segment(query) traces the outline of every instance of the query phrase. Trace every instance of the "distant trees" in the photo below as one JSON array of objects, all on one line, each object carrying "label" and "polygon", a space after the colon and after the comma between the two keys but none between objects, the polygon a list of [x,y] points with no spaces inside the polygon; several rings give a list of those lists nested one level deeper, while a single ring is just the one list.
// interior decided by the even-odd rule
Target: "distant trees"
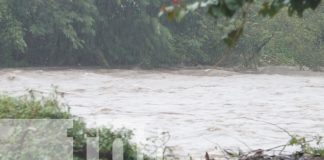
[{"label": "distant trees", "polygon": [[95,5],[97,6],[99,17],[96,22],[96,29],[97,33],[93,43],[96,49],[107,61],[107,65],[112,65],[116,64],[121,65],[131,65],[152,66],[160,64],[166,64],[173,63],[175,58],[171,42],[172,40],[172,36],[169,30],[159,22],[158,18],[155,15],[154,9],[157,9],[158,5],[154,5],[159,1],[147,0],[142,1],[128,0],[121,1],[109,0],[96,0]]},{"label": "distant trees", "polygon": [[[209,50],[210,46],[205,45],[206,42],[216,37],[210,33],[216,31],[213,29],[206,30],[201,27],[206,27],[204,20],[207,18],[197,15],[180,25],[175,25],[157,17],[157,11],[161,4],[159,0],[145,0],[141,1],[131,0],[79,0],[75,1],[59,0],[48,0],[44,1],[34,0],[0,0],[0,47],[0,66],[46,66],[69,65],[97,65],[114,67],[115,66],[132,66],[136,65],[145,67],[160,66],[167,66],[182,63],[189,64],[212,64],[212,61],[207,54],[215,54],[214,50]],[[184,31],[182,27],[189,27]]]},{"label": "distant trees", "polygon": [[[193,0],[189,2],[177,0],[172,2],[169,6],[162,5],[159,15],[165,15],[170,20],[174,20],[179,21],[184,18],[188,14],[201,10],[205,10],[210,16],[214,17],[225,33],[222,39],[232,50],[228,59],[235,63],[242,63],[243,66],[247,67],[254,63],[258,65],[267,64],[297,64],[301,66],[306,66],[314,70],[319,70],[320,66],[324,66],[324,54],[323,50],[319,50],[323,44],[323,31],[324,18],[323,11],[324,7],[321,3],[321,0],[272,0],[268,1],[242,0],[209,0],[199,1]],[[307,9],[315,10],[319,7],[319,11],[310,13]],[[274,38],[269,39],[268,37],[276,33]],[[288,13],[288,16],[282,13],[281,9]],[[266,17],[275,17],[274,21]],[[240,37],[243,41],[237,42]],[[246,34],[241,37],[244,31]],[[302,17],[306,13],[306,18]],[[267,45],[273,45],[268,48]],[[278,13],[280,17],[276,17]],[[296,14],[299,18],[295,18]],[[237,54],[232,55],[233,52]]]},{"label": "distant trees", "polygon": [[86,44],[86,37],[95,35],[95,31],[94,29],[96,9],[91,0],[65,1],[67,0],[48,0],[44,1],[34,0],[0,0],[1,7],[0,12],[5,12],[1,16],[1,34],[6,36],[1,36],[1,55],[6,61],[1,63],[10,63],[14,60],[18,60],[25,57],[30,63],[41,64],[50,64],[54,61],[60,61],[58,55],[62,54],[66,55],[73,50],[84,48]]},{"label": "distant trees", "polygon": [[241,18],[240,24],[235,26],[234,28],[228,27],[230,30],[227,35],[223,38],[224,42],[231,47],[235,44],[238,39],[243,32],[245,21],[246,23],[246,18],[249,13],[250,9],[252,5],[257,5],[261,7],[254,7],[254,10],[257,10],[260,15],[273,17],[275,15],[283,8],[288,8],[288,12],[289,16],[296,14],[301,17],[306,9],[310,8],[314,10],[319,6],[321,0],[274,0],[266,1],[244,0],[216,0],[194,1],[188,5],[185,1],[177,0],[173,0],[171,6],[162,6],[159,15],[167,14],[168,19],[172,20],[175,19],[179,21],[181,19],[187,14],[200,8],[207,8],[209,14],[215,18],[219,18],[223,17],[236,19]]},{"label": "distant trees", "polygon": [[[292,4],[295,2],[277,0],[267,1],[254,1],[258,5],[249,6],[249,11],[244,15],[243,9],[253,2],[249,0],[227,0],[211,1],[206,1],[208,5],[194,12],[186,12],[199,8],[193,0],[186,4],[179,0],[174,1],[168,0],[143,0],[139,1],[133,0],[48,0],[44,1],[36,0],[0,0],[0,66],[65,66],[69,65],[76,66],[97,65],[109,67],[132,66],[150,67],[180,65],[215,65],[225,54],[226,47],[222,41],[230,45],[237,40],[244,27],[244,33],[234,50],[230,50],[233,54],[227,57],[222,65],[240,65],[244,63],[243,53],[247,56],[273,33],[274,37],[259,50],[255,61],[258,65],[269,64],[301,64],[312,63],[322,64],[321,58],[316,58],[322,55],[323,37],[323,7],[319,6],[316,12],[309,13],[305,8],[314,8],[318,5],[316,0],[307,2],[305,6],[289,10],[288,2]],[[280,13],[280,18],[275,17],[271,19],[255,15],[261,14],[272,16],[281,9],[299,15],[302,10],[306,18],[299,18],[289,17],[285,14]],[[173,7],[173,10],[167,7],[162,7],[161,12],[168,16],[157,17],[159,9],[164,3]],[[313,58],[301,58],[304,52],[314,53]],[[183,19],[177,23],[168,21],[171,17]],[[183,11],[190,16],[184,16]],[[211,16],[206,16],[208,12]],[[216,21],[214,17],[219,17]],[[286,5],[277,5],[277,3]]]}]

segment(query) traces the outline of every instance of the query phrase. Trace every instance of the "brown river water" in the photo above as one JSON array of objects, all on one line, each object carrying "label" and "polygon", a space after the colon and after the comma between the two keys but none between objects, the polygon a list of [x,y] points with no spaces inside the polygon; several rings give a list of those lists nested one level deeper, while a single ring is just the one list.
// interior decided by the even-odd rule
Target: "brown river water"
[{"label": "brown river water", "polygon": [[274,146],[287,143],[289,136],[282,130],[270,123],[275,124],[294,134],[305,136],[324,135],[324,74],[309,72],[293,72],[289,74],[263,71],[263,74],[246,74],[210,69],[188,70],[130,70],[80,69],[4,69],[0,70],[0,93],[12,95],[25,95],[27,88],[46,93],[52,90],[51,85],[58,86],[58,91],[65,93],[63,101],[71,107],[72,114],[82,117],[91,125],[104,125],[118,129],[123,127],[133,130],[135,134],[134,141],[143,144],[153,145],[146,139],[167,131],[170,135],[170,139],[166,145],[172,147],[175,153],[184,156],[191,155],[197,157],[203,156],[206,151],[217,152],[214,146],[221,146],[225,148],[242,148],[242,150],[274,147]]}]

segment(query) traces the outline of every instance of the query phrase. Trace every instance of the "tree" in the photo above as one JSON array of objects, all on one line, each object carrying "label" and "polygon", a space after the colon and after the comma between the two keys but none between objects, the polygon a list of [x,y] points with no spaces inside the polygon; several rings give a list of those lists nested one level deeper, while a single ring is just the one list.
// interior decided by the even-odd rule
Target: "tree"
[{"label": "tree", "polygon": [[[279,13],[280,17],[273,14],[270,10],[276,11],[280,9],[289,12],[289,5],[276,7],[275,2],[288,3],[288,0],[277,1],[219,0],[200,2],[196,0],[182,0],[140,0],[48,0],[44,1],[36,0],[0,0],[0,66],[89,66],[123,67],[128,66],[155,67],[181,65],[211,65],[215,64],[233,66],[242,65],[245,57],[252,57],[253,61],[259,64],[270,61],[277,64],[307,64],[309,60],[320,60],[317,55],[321,55],[323,46],[323,7],[317,7],[316,13],[309,10],[303,11],[305,18],[288,17],[287,14]],[[168,16],[158,17],[157,12],[164,1],[173,4],[169,7],[162,7],[161,13]],[[312,52],[315,56],[304,59],[298,55],[303,52]],[[232,54],[228,56],[228,47],[222,43],[223,39],[230,47]],[[268,41],[267,41],[273,32],[281,32]],[[175,24],[167,19],[182,20]],[[292,15],[299,15],[299,10],[294,11]],[[226,56],[224,63],[218,63]],[[243,40],[235,43],[239,37]],[[205,16],[207,11],[212,16]],[[249,53],[258,52],[255,56]],[[261,15],[260,10],[266,10]],[[252,58],[245,58],[248,62]],[[272,58],[281,60],[276,62]],[[271,15],[275,17],[268,20]],[[311,3],[306,3],[311,8]],[[261,42],[267,42],[264,46]]]},{"label": "tree", "polygon": [[322,0],[277,0],[265,1],[243,0],[208,0],[204,1],[194,2],[190,4],[183,3],[179,0],[173,0],[172,5],[167,7],[163,6],[161,8],[159,15],[167,14],[167,17],[171,20],[175,19],[179,21],[187,14],[200,8],[207,8],[209,14],[214,17],[217,18],[223,17],[236,19],[240,19],[239,24],[235,24],[235,27],[230,28],[228,33],[223,39],[225,43],[229,46],[233,46],[243,32],[244,28],[244,25],[246,21],[246,17],[252,5],[257,5],[259,9],[258,13],[263,16],[268,16],[272,17],[276,15],[282,8],[288,8],[288,13],[290,17],[296,14],[300,17],[302,17],[305,10],[309,8],[315,10],[319,5]]},{"label": "tree", "polygon": [[[44,1],[34,0],[1,0],[0,7],[0,21],[1,29],[0,34],[5,34],[3,38],[1,35],[1,46],[6,46],[3,52],[7,58],[12,57],[11,59],[17,59],[17,57],[23,57],[30,58],[31,63],[42,61],[43,64],[51,64],[58,60],[56,59],[58,53],[65,54],[66,51],[79,49],[84,47],[85,43],[85,36],[94,35],[94,20],[96,9],[91,0],[66,1],[64,0],[48,0]],[[47,55],[44,54],[45,51]]]}]

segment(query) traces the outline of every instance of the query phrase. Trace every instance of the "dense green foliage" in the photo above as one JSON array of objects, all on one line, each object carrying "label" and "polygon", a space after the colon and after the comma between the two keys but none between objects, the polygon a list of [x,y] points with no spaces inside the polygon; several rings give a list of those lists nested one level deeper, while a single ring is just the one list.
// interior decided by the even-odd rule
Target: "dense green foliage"
[{"label": "dense green foliage", "polygon": [[[73,126],[73,128],[68,131],[68,136],[73,137],[74,139],[73,151],[74,155],[74,159],[79,160],[86,159],[86,142],[85,135],[95,137],[98,129],[99,129],[99,135],[100,159],[111,159],[112,147],[113,141],[117,138],[121,138],[124,142],[124,158],[129,160],[133,160],[137,159],[137,154],[135,145],[128,141],[130,140],[132,134],[130,131],[126,130],[113,131],[107,128],[87,128],[85,123],[81,119],[74,117],[67,110],[68,107],[58,102],[56,94],[53,94],[48,97],[38,98],[32,93],[25,96],[19,98],[0,95],[0,119],[69,119],[74,118],[75,120]],[[146,156],[145,159],[149,159]],[[20,135],[16,133],[14,134]]]},{"label": "dense green foliage", "polygon": [[[221,39],[234,50],[227,53],[228,59],[233,65],[238,63],[245,67],[250,67],[254,68],[258,65],[264,65],[268,64],[277,65],[283,64],[287,65],[299,65],[302,70],[304,66],[316,71],[321,70],[321,67],[324,66],[324,53],[322,48],[323,44],[323,11],[324,7],[321,5],[321,0],[279,0],[265,1],[243,0],[217,0],[195,1],[189,3],[185,1],[173,0],[171,5],[167,7],[163,6],[159,14],[160,16],[166,14],[167,19],[180,21],[188,14],[201,8],[206,8],[209,15],[213,17],[222,24],[225,34]],[[309,8],[313,10],[318,9],[316,13],[306,10]],[[271,16],[274,19],[266,19]],[[284,14],[286,11],[289,14]],[[283,9],[285,12],[281,12]]]},{"label": "dense green foliage", "polygon": [[[319,1],[315,0],[301,6],[298,1],[289,1],[289,5],[279,5],[285,1],[275,1],[265,4],[260,8],[253,5],[245,15],[246,19],[244,32],[239,29],[239,34],[244,33],[239,42],[231,51],[229,56],[226,50],[226,45],[223,44],[224,34],[234,35],[234,39],[225,36],[225,40],[229,44],[236,40],[236,31],[240,18],[237,14],[244,5],[235,5],[234,1],[224,1],[221,6],[210,4],[211,8],[204,8],[195,12],[188,12],[189,16],[185,16],[177,23],[168,21],[168,16],[158,17],[158,11],[163,4],[172,6],[172,1],[148,0],[77,0],[72,1],[60,0],[49,0],[45,1],[33,0],[0,0],[0,66],[4,67],[27,66],[94,66],[117,67],[128,66],[155,67],[161,67],[179,65],[210,65],[217,64],[223,57],[227,56],[222,65],[234,65],[250,66],[252,59],[257,64],[286,64],[306,66],[319,70],[319,66],[323,66],[323,18],[323,5],[317,7]],[[304,14],[303,18],[290,17],[277,11],[286,9],[290,13]],[[272,19],[261,17],[256,17],[261,9],[262,14],[271,16],[275,13],[280,14]],[[219,17],[224,14],[238,21],[233,21],[220,18],[216,20],[212,17]],[[305,8],[317,8],[314,12]],[[219,7],[224,7],[228,10],[221,9],[218,13]],[[273,37],[269,40],[267,39],[274,33]],[[191,3],[196,2],[187,0],[186,2]],[[208,13],[214,16],[207,16]]]},{"label": "dense green foliage", "polygon": [[[313,70],[320,70],[320,66],[324,66],[324,53],[323,49],[324,39],[324,18],[323,5],[319,7],[317,12],[307,11],[304,14],[304,18],[290,17],[284,12],[278,13],[278,16],[264,20],[255,16],[256,13],[251,13],[248,17],[245,32],[238,43],[236,48],[234,50],[235,55],[240,55],[241,61],[239,62],[245,65],[250,65],[254,63],[257,65],[283,65],[281,64],[290,65],[299,65],[301,69],[305,66]],[[247,62],[245,62],[247,58]]]},{"label": "dense green foliage", "polygon": [[321,0],[277,0],[265,1],[243,0],[213,0],[199,1],[195,1],[191,4],[185,1],[176,0],[172,0],[172,6],[167,7],[163,6],[159,14],[160,16],[166,13],[168,18],[171,20],[175,19],[179,21],[188,13],[196,10],[200,8],[208,8],[208,13],[212,16],[217,19],[221,17],[233,18],[236,14],[243,19],[240,25],[231,28],[227,35],[223,39],[228,46],[233,47],[236,43],[242,34],[244,29],[244,25],[246,21],[247,14],[248,14],[251,7],[255,5],[261,6],[253,10],[257,10],[260,15],[272,17],[278,13],[282,8],[287,7],[289,16],[293,16],[296,12],[299,17],[302,17],[305,10],[309,8],[315,10],[320,4]]}]

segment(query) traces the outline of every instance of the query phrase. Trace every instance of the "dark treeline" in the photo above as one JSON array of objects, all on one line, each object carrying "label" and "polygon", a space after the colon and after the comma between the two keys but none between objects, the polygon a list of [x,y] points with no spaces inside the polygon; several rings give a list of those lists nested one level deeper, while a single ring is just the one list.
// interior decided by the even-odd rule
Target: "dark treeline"
[{"label": "dark treeline", "polygon": [[[203,11],[191,13],[178,23],[169,21],[164,17],[159,18],[157,14],[161,5],[171,3],[168,1],[152,0],[41,0],[0,0],[0,66],[5,67],[30,66],[95,66],[118,67],[124,66],[161,67],[179,65],[212,65],[216,63],[227,53],[223,51],[226,46],[221,39],[224,34],[221,25]],[[324,65],[324,8],[322,4],[315,12],[305,13],[304,18],[289,17],[284,14],[277,16],[271,20],[256,16],[257,13],[251,13],[243,36],[235,48],[231,49],[231,53],[221,65],[237,65],[247,67],[266,64],[279,65],[284,64],[305,66],[317,70]]]}]

